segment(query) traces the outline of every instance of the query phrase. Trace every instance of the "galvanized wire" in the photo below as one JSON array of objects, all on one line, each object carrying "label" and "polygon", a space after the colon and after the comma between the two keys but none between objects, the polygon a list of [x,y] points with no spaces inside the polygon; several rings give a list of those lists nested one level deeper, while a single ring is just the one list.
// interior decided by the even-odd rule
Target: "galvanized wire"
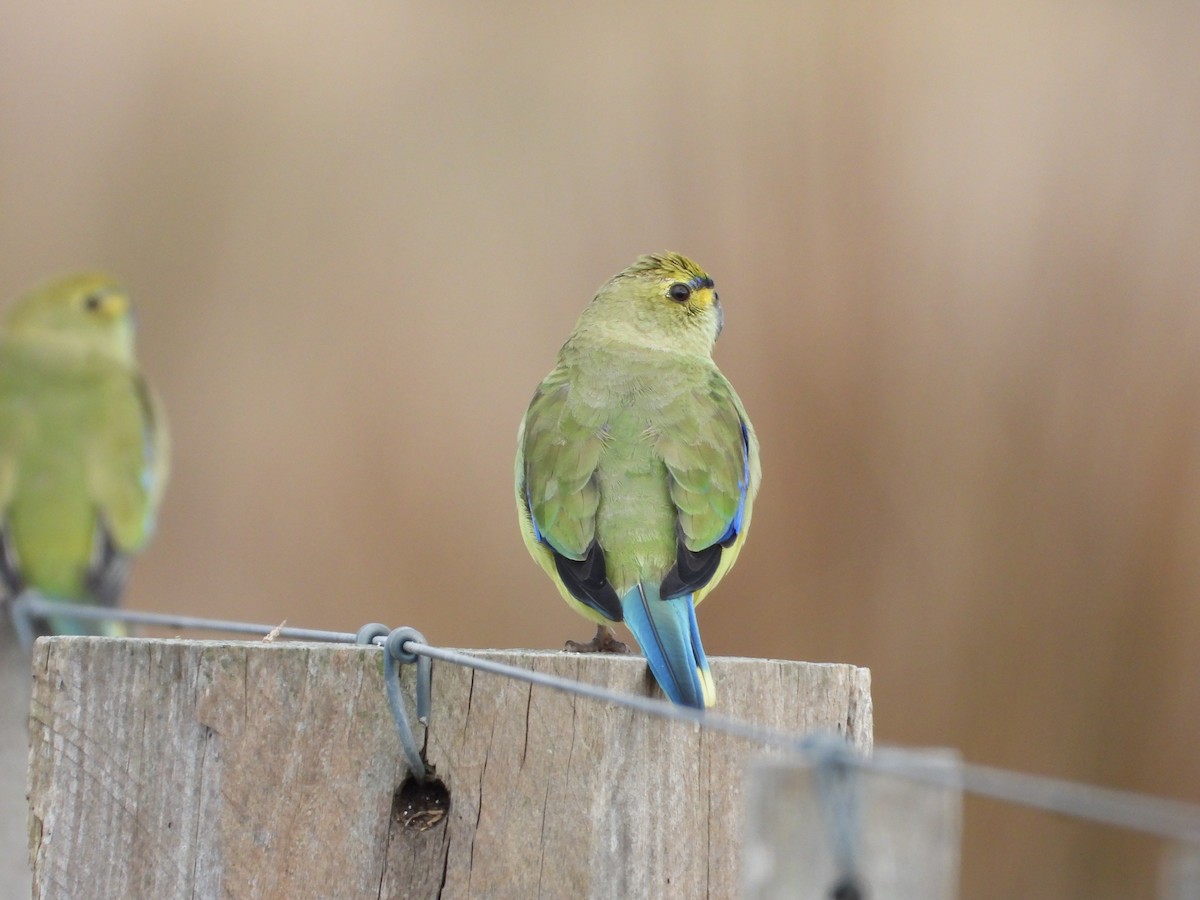
[{"label": "galvanized wire", "polygon": [[91,621],[113,621],[190,630],[215,631],[266,636],[273,633],[278,637],[292,640],[345,643],[356,643],[356,634],[349,633],[297,628],[281,625],[257,624],[231,620],[214,619],[176,614],[102,607],[49,600],[34,593],[26,592],[10,603],[13,616],[23,615],[33,618],[43,618],[56,615]]},{"label": "galvanized wire", "polygon": [[[29,594],[10,604],[15,616],[42,617],[59,614],[88,620],[110,620],[175,628],[261,635],[293,640],[387,645],[386,658],[435,660],[525,682],[719,732],[762,745],[785,749],[816,765],[829,764],[882,774],[966,792],[1052,813],[1183,842],[1200,844],[1200,806],[1192,803],[970,763],[952,767],[928,762],[922,753],[894,747],[876,747],[869,757],[856,753],[840,739],[799,734],[651,698],[611,691],[606,688],[431,645],[412,629],[388,630],[382,625],[365,626],[359,633],[327,631],[60,603]],[[418,719],[427,723],[429,712],[428,668],[418,675]],[[399,719],[405,717],[400,703],[396,726],[403,732]],[[424,773],[424,763],[414,773]]]}]

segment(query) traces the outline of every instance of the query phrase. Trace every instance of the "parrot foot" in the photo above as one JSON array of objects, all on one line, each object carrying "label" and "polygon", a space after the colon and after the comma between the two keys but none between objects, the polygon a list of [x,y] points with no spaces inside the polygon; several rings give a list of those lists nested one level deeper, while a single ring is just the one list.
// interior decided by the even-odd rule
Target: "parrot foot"
[{"label": "parrot foot", "polygon": [[626,654],[630,652],[628,646],[623,642],[617,639],[612,629],[607,626],[599,625],[596,634],[591,641],[584,643],[568,640],[563,647],[566,652],[586,653],[607,653]]}]

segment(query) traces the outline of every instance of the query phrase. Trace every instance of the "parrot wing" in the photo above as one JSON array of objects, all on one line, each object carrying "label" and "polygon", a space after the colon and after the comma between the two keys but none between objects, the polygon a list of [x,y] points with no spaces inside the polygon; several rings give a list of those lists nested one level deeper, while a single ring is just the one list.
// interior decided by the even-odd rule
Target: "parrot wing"
[{"label": "parrot wing", "polygon": [[595,540],[596,517],[600,496],[596,473],[604,443],[606,417],[603,411],[580,401],[566,370],[557,368],[539,386],[524,418],[520,443],[521,460],[519,493],[526,505],[536,540],[553,554],[556,571],[573,597],[610,619],[621,619],[620,601],[607,578],[603,552]]},{"label": "parrot wing", "polygon": [[22,384],[23,376],[19,366],[15,366],[9,354],[0,352],[0,583],[8,597],[15,597],[22,589],[23,585],[8,518],[10,506],[18,489],[18,462],[23,439],[35,427],[35,416],[23,396]]},{"label": "parrot wing", "polygon": [[714,368],[708,381],[693,391],[684,393],[665,409],[658,428],[657,448],[668,470],[670,496],[677,509],[677,561],[660,586],[663,599],[695,591],[705,586],[718,570],[723,550],[733,545],[744,530],[748,505],[757,483],[757,445],[742,405],[726,379]]},{"label": "parrot wing", "polygon": [[86,465],[88,490],[97,511],[99,526],[88,574],[89,589],[101,604],[115,605],[128,573],[128,556],[143,547],[153,532],[158,505],[166,479],[168,462],[167,431],[160,404],[140,375],[134,374],[113,381],[104,396],[93,428]]}]

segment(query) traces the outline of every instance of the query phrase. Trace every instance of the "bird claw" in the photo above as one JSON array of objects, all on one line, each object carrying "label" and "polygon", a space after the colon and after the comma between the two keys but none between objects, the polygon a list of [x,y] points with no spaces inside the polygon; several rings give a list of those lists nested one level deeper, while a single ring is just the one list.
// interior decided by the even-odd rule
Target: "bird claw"
[{"label": "bird claw", "polygon": [[625,643],[617,639],[611,628],[602,625],[597,628],[596,634],[591,641],[584,643],[568,640],[563,647],[566,652],[585,653],[604,653],[627,654],[631,652]]}]

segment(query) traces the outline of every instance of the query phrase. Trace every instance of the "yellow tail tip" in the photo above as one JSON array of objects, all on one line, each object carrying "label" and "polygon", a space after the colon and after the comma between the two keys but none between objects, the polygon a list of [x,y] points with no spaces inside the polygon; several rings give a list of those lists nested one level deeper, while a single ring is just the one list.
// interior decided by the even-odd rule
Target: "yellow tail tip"
[{"label": "yellow tail tip", "polygon": [[714,706],[716,701],[716,696],[715,685],[710,672],[698,667],[697,670],[702,690],[704,704],[706,708]]}]

